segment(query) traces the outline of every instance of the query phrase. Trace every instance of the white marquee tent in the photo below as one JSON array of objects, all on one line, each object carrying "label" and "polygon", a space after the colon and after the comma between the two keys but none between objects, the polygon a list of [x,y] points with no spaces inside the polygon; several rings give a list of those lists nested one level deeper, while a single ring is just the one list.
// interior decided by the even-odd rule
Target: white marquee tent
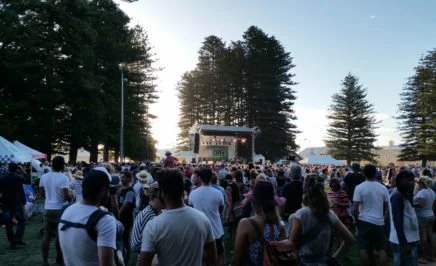
[{"label": "white marquee tent", "polygon": [[332,156],[328,155],[317,156],[315,155],[311,155],[301,161],[300,162],[301,164],[305,164],[324,165],[328,165],[342,166],[346,165],[342,162],[333,158]]},{"label": "white marquee tent", "polygon": [[40,152],[34,149],[29,147],[22,143],[16,140],[13,143],[18,149],[25,153],[30,155],[34,158],[38,158],[39,159],[43,158],[46,159],[47,157],[47,155]]},{"label": "white marquee tent", "polygon": [[13,162],[20,163],[30,162],[32,160],[32,156],[23,152],[14,145],[4,138],[0,136],[0,162],[5,163],[9,163]]}]

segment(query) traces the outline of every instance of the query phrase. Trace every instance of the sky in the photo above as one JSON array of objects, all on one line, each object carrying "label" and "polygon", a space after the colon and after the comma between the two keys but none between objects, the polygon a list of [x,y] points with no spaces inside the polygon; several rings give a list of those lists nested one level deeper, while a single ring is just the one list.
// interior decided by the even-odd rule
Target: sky
[{"label": "sky", "polygon": [[224,0],[217,1],[201,0],[140,0],[134,3],[119,3],[121,8],[129,15],[132,24],[140,24],[147,32],[157,60],[156,66],[164,68],[158,74],[156,83],[160,99],[151,108],[151,112],[158,117],[152,124],[152,135],[158,142],[157,147],[161,149],[170,148],[176,145],[178,132],[179,106],[176,89],[176,85],[182,74],[195,68],[199,50],[205,37],[213,34],[227,42],[241,40],[244,32],[253,24],[268,34],[276,37],[293,57],[295,80],[299,84],[294,87],[296,91],[295,111],[298,119],[295,123],[301,132],[297,137],[297,143],[301,148],[324,145],[328,123],[326,118],[333,94],[339,91],[341,82],[348,73],[358,76],[361,84],[367,89],[368,99],[374,106],[377,118],[382,121],[377,131],[379,135],[376,145],[387,145],[391,139],[398,145],[401,141],[397,129],[396,115],[400,99],[399,95],[408,77],[412,75],[421,57],[428,51],[436,48],[436,1],[431,0],[409,1],[402,0],[366,1],[348,0],[302,0],[298,1]]}]

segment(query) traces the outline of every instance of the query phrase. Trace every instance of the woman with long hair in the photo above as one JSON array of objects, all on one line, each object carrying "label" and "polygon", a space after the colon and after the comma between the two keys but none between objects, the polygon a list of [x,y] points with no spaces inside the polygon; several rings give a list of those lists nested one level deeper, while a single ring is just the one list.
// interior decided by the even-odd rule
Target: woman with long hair
[{"label": "woman with long hair", "polygon": [[435,196],[433,190],[428,187],[429,183],[427,177],[420,177],[417,183],[419,189],[413,199],[415,210],[417,216],[420,229],[420,236],[422,253],[427,261],[421,259],[420,263],[434,262],[433,251],[435,246],[433,236],[433,224],[435,220],[433,209],[433,204],[435,200]]},{"label": "woman with long hair", "polygon": [[298,252],[300,259],[300,265],[305,266],[323,266],[327,265],[327,256],[333,231],[335,236],[343,240],[339,248],[333,255],[334,258],[339,258],[347,254],[355,239],[351,233],[330,208],[328,198],[323,185],[317,174],[311,174],[305,177],[303,189],[303,203],[304,207],[297,211],[292,217],[292,226],[288,240],[270,244],[285,247],[298,248]]},{"label": "woman with long hair", "polygon": [[274,187],[272,183],[267,181],[260,181],[255,184],[254,191],[255,215],[249,218],[245,218],[240,221],[237,228],[233,260],[232,261],[232,265],[236,266],[243,265],[257,265],[261,266],[263,262],[264,250],[264,239],[274,241],[280,240],[285,238],[285,229],[281,224],[275,199]]}]

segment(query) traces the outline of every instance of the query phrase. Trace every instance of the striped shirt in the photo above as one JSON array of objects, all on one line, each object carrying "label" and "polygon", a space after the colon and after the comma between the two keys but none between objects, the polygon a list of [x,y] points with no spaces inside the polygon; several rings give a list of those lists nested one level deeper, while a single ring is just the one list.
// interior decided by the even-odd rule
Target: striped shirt
[{"label": "striped shirt", "polygon": [[152,205],[148,205],[145,209],[138,213],[135,220],[132,232],[131,243],[132,250],[138,253],[140,252],[142,240],[142,234],[145,227],[147,223],[156,217],[157,215],[156,211],[150,206]]}]

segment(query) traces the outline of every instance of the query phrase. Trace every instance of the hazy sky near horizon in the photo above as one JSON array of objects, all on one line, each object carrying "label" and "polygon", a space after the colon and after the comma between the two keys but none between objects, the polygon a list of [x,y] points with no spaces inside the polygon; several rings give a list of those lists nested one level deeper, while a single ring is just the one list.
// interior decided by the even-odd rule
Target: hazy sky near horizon
[{"label": "hazy sky near horizon", "polygon": [[251,25],[257,26],[270,35],[274,35],[291,54],[296,67],[291,71],[296,75],[294,79],[299,84],[293,88],[297,91],[295,106],[298,128],[302,133],[297,136],[297,143],[303,148],[309,146],[324,146],[323,140],[326,136],[326,130],[328,123],[326,116],[332,95],[339,91],[341,81],[349,72],[359,77],[361,83],[368,91],[368,99],[374,106],[377,116],[381,121],[377,145],[388,145],[389,140],[394,140],[397,145],[400,141],[395,118],[400,91],[420,59],[428,51],[436,48],[436,1],[430,0],[417,1],[395,0],[376,1],[338,0],[277,1],[223,0],[219,1],[197,0],[140,0],[134,3],[120,3],[120,7],[130,16],[133,24],[139,24],[148,32],[149,40],[158,61],[155,65],[164,68],[158,74],[157,87],[160,98],[150,111],[159,117],[154,121],[152,130],[153,136],[158,142],[158,148],[169,148],[177,144],[179,105],[176,89],[176,85],[183,73],[193,69],[197,63],[198,51],[207,35],[215,35],[222,38],[225,42],[240,40],[244,31]]}]

